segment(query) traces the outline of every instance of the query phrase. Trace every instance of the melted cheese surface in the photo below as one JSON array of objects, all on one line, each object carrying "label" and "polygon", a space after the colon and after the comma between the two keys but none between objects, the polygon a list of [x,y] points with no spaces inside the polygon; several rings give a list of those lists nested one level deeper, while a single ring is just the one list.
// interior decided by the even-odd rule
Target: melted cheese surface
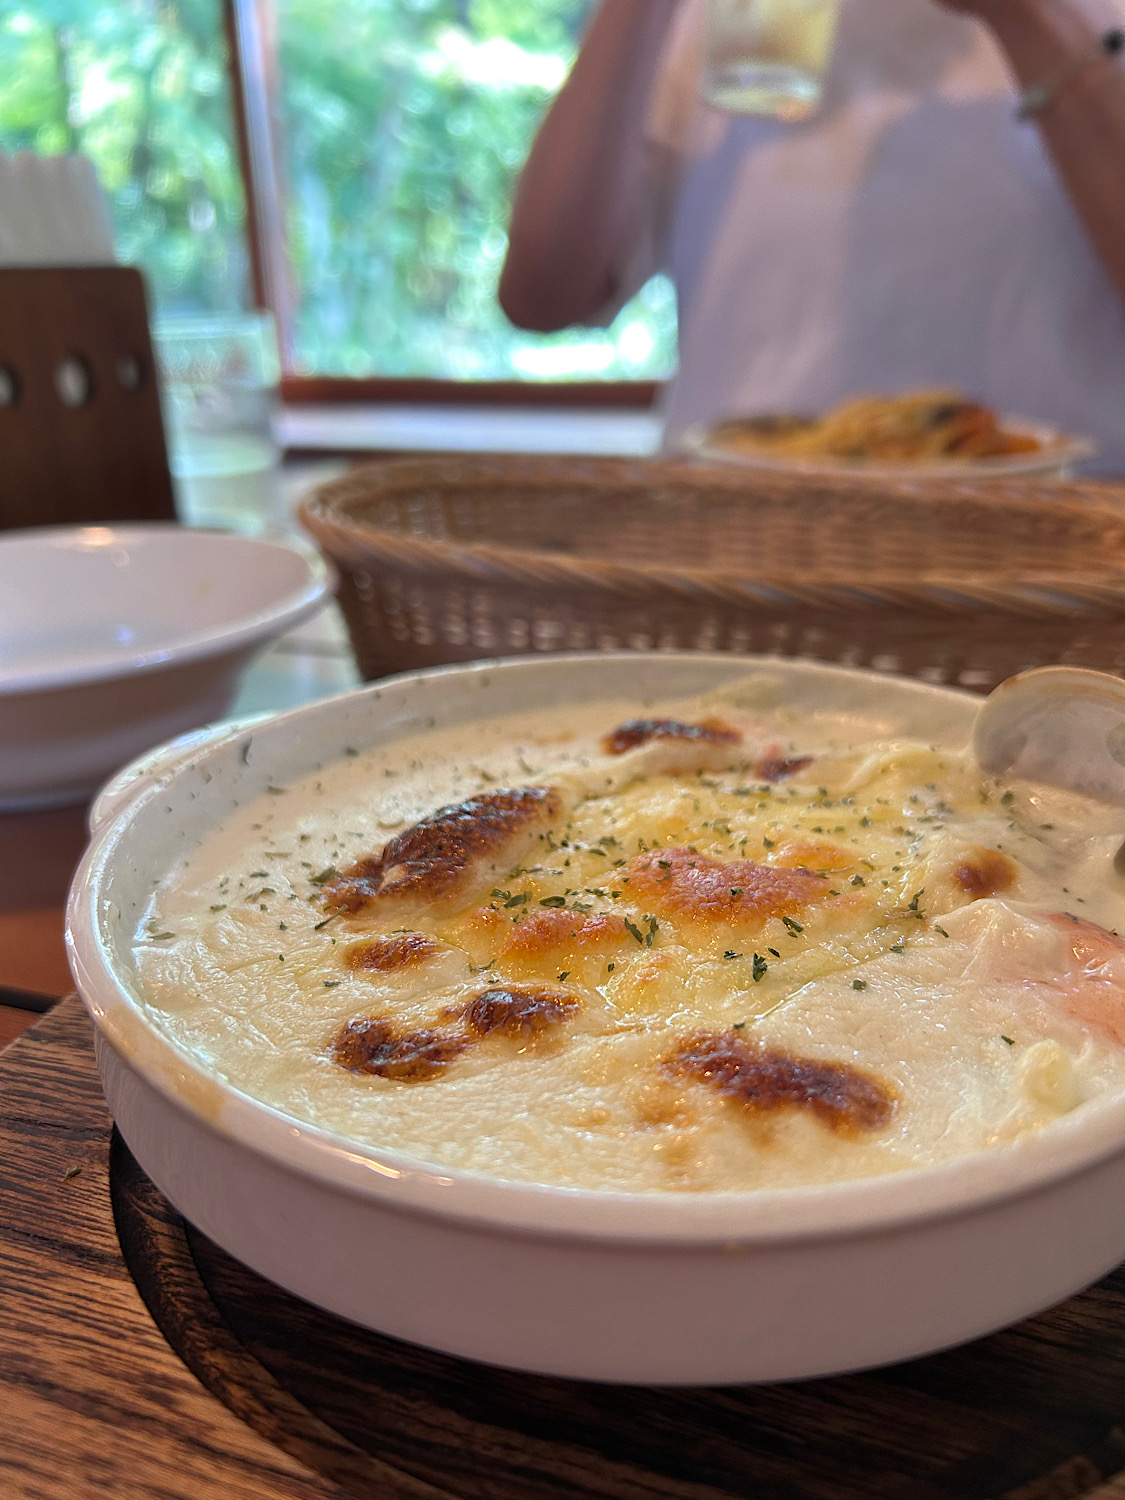
[{"label": "melted cheese surface", "polygon": [[[984,777],[963,750],[864,738],[862,724],[743,707],[736,691],[688,705],[594,704],[437,732],[353,757],[238,809],[168,876],[137,934],[135,954],[146,1002],[161,1029],[235,1087],[294,1116],[363,1143],[501,1177],[577,1187],[647,1191],[739,1190],[868,1176],[941,1161],[1012,1140],[1125,1083],[1125,896],[1111,872],[1125,814],[1070,795]],[[661,714],[686,727],[716,723],[728,734],[632,732],[607,741],[622,725],[664,723]]]}]

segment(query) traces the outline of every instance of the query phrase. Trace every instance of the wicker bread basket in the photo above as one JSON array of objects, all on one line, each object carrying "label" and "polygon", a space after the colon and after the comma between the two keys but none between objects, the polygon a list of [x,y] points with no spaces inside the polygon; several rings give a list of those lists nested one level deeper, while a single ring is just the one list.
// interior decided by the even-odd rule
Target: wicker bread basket
[{"label": "wicker bread basket", "polygon": [[1010,673],[1036,665],[1065,661],[1125,675],[1125,490],[1103,485],[950,485],[788,479],[697,464],[627,461],[442,457],[368,464],[315,491],[302,505],[301,520],[339,570],[341,599],[360,667],[366,677],[480,657],[602,648],[701,649],[805,656],[987,690]]}]

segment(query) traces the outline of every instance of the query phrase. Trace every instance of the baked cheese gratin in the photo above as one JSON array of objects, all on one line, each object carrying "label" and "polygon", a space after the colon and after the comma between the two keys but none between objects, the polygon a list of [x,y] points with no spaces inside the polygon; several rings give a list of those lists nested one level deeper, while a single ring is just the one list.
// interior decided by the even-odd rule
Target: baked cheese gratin
[{"label": "baked cheese gratin", "polygon": [[754,692],[731,687],[692,703],[571,707],[436,732],[358,754],[235,809],[156,891],[135,943],[144,1000],[164,1030],[232,1086],[293,1116],[364,1144],[509,1179],[600,1190],[744,1190],[856,1178],[940,1162],[1016,1139],[1125,1082],[1125,906],[1110,873],[1124,815],[1078,796],[984,776],[965,750],[857,734],[857,724],[756,706]]}]

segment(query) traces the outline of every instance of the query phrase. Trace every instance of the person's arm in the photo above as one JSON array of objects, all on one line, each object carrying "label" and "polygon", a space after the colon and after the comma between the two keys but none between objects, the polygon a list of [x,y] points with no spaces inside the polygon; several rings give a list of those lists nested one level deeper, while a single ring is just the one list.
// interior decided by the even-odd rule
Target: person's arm
[{"label": "person's arm", "polygon": [[515,325],[534,331],[553,331],[592,317],[615,295],[615,268],[640,220],[645,182],[645,122],[664,43],[678,0],[603,0],[588,30],[574,68],[542,124],[517,187],[509,231],[509,246],[499,285],[500,306]]},{"label": "person's arm", "polygon": [[[1068,79],[1034,119],[1046,142],[1063,183],[1095,249],[1119,291],[1125,298],[1125,63],[1120,55],[1099,57]],[[1003,48],[1022,89],[1053,80],[1112,28],[1125,26],[1125,11],[1110,0],[965,0],[952,6],[975,14],[990,27]]]}]

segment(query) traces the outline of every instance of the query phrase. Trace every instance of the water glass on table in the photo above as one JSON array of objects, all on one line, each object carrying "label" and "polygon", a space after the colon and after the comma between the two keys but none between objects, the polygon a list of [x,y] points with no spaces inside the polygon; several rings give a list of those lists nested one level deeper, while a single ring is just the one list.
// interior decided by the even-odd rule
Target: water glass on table
[{"label": "water glass on table", "polygon": [[163,318],[154,328],[154,342],[159,368],[170,464],[175,488],[177,512],[182,523],[253,533],[281,523],[280,453],[273,429],[279,378],[279,362],[275,327],[267,311],[208,317]]},{"label": "water glass on table", "polygon": [[701,88],[705,102],[731,112],[767,115],[788,120],[802,120],[816,110],[835,37],[840,0],[709,0],[705,56]]}]

